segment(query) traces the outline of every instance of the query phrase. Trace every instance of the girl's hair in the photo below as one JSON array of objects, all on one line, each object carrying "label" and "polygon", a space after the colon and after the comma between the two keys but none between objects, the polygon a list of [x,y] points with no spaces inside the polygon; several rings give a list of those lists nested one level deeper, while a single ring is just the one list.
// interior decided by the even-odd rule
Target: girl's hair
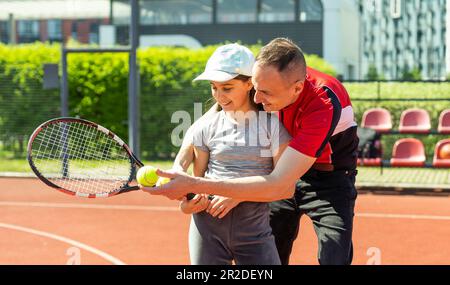
[{"label": "girl's hair", "polygon": [[[249,93],[250,100],[252,105],[259,111],[264,111],[263,106],[261,103],[257,104],[254,101],[254,97],[256,92],[253,86]],[[246,82],[252,78],[249,76],[243,75],[239,75],[236,77],[232,79],[234,79]],[[217,111],[221,111],[222,109],[222,108],[218,103],[217,107]]]}]

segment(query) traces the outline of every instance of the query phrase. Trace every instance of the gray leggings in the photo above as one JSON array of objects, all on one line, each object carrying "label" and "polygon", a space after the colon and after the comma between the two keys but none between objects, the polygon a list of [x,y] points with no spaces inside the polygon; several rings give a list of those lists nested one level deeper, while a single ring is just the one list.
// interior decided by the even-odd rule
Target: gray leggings
[{"label": "gray leggings", "polygon": [[222,219],[215,218],[205,212],[192,215],[189,233],[189,244],[191,265],[231,265],[233,260],[238,265],[280,265],[280,261],[269,223],[269,209],[266,203],[243,202],[233,209]]}]

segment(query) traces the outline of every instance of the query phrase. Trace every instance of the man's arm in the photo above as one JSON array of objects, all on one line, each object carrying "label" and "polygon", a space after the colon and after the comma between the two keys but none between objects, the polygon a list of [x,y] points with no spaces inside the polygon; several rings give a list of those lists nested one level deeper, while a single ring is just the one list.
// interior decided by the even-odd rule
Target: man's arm
[{"label": "man's arm", "polygon": [[273,156],[273,162],[274,168],[275,168],[278,162],[281,157],[281,156],[289,145],[289,142],[285,142],[287,143],[282,144],[275,152]]},{"label": "man's arm", "polygon": [[197,177],[191,177],[183,173],[172,171],[167,172],[158,170],[158,175],[166,177],[172,178],[171,182],[156,188],[149,188],[143,187],[143,190],[148,191],[150,194],[163,195],[171,199],[178,199],[189,192],[196,193],[209,193],[241,200],[260,202],[269,202],[292,197],[295,190],[295,184],[298,179],[306,173],[316,160],[316,158],[305,155],[290,147],[288,147],[281,156],[271,174],[264,176],[255,176],[222,180],[213,180]]}]

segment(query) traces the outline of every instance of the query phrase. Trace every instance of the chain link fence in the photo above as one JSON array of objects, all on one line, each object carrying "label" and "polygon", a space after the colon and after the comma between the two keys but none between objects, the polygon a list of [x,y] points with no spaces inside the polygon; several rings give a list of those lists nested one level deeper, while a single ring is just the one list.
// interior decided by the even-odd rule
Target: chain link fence
[{"label": "chain link fence", "polygon": [[29,137],[34,129],[41,123],[53,117],[59,116],[60,112],[59,90],[44,90],[41,79],[37,78],[31,82],[23,83],[17,73],[24,72],[22,64],[19,68],[11,68],[7,71],[0,68],[0,159],[24,158],[26,155],[26,147]]}]

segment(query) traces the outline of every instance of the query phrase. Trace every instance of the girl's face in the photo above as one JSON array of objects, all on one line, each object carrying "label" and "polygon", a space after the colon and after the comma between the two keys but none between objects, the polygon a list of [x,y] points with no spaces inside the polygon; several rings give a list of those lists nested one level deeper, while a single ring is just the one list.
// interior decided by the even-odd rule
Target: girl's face
[{"label": "girl's face", "polygon": [[250,110],[252,105],[250,101],[249,92],[253,86],[250,79],[246,81],[235,79],[224,82],[218,82],[212,81],[210,82],[211,86],[212,95],[224,111],[241,111],[246,112]]}]

